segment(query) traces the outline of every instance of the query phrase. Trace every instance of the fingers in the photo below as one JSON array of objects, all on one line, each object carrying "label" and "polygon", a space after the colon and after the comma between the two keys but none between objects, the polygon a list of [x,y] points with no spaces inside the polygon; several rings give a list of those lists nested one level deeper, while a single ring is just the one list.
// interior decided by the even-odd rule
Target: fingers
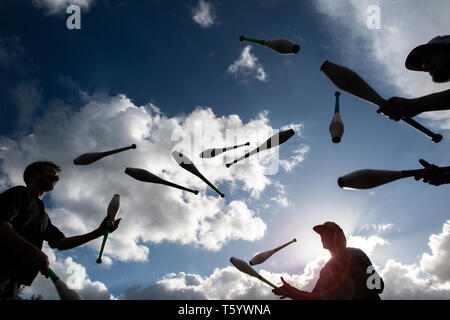
[{"label": "fingers", "polygon": [[32,264],[36,270],[39,270],[44,276],[48,277],[49,262],[48,257],[47,255],[40,250],[38,250],[32,258],[31,266]]},{"label": "fingers", "polygon": [[119,219],[118,219],[113,222],[111,227],[110,228],[110,232],[112,232],[116,230],[119,226],[121,219],[120,217]]},{"label": "fingers", "polygon": [[385,103],[382,103],[377,111],[378,114],[382,114],[390,118],[391,120],[398,121],[401,119],[401,114],[400,114],[402,110],[401,105],[399,105],[399,101],[403,100],[402,99],[402,98],[397,97],[393,97],[383,102]]},{"label": "fingers", "polygon": [[415,176],[415,180],[421,180],[425,183],[427,183],[433,185],[438,186],[444,183],[444,174],[441,168],[433,164],[428,163],[428,162],[423,159],[419,159],[419,163],[425,168],[423,172],[424,173],[419,174]]},{"label": "fingers", "polygon": [[47,278],[49,277],[49,273],[48,266],[46,269],[42,270],[40,270],[41,274]]},{"label": "fingers", "polygon": [[419,159],[419,163],[426,168],[430,167],[430,164],[426,161],[423,159]]}]

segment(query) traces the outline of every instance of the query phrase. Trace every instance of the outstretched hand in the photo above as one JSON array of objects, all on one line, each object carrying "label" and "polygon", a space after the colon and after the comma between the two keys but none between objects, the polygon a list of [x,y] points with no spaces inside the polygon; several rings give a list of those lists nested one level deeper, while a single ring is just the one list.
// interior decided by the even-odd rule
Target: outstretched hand
[{"label": "outstretched hand", "polygon": [[450,173],[446,172],[439,167],[433,164],[430,164],[426,161],[422,159],[419,159],[419,163],[423,166],[424,166],[425,170],[422,174],[419,174],[415,176],[415,180],[423,180],[423,182],[428,183],[432,185],[438,186],[445,183],[450,183]]},{"label": "outstretched hand", "polygon": [[397,121],[403,118],[407,117],[411,118],[422,112],[418,108],[418,104],[413,99],[409,99],[398,97],[392,97],[384,102],[377,111],[377,113],[385,115],[391,119]]},{"label": "outstretched hand", "polygon": [[98,229],[98,230],[103,234],[107,229],[110,233],[115,231],[118,227],[121,220],[120,218],[111,222],[108,217],[105,217]]},{"label": "outstretched hand", "polygon": [[290,297],[289,293],[293,288],[292,286],[283,279],[283,277],[280,277],[283,284],[281,287],[276,288],[272,289],[272,291],[275,295],[279,295],[281,300],[287,297]]}]

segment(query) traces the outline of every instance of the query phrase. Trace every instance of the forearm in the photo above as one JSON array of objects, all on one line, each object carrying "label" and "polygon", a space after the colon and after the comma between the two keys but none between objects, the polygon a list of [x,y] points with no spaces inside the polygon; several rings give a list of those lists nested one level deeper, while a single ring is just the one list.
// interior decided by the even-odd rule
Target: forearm
[{"label": "forearm", "polygon": [[445,110],[450,109],[450,89],[448,90],[428,95],[418,98],[414,99],[418,106],[420,112],[435,111]]},{"label": "forearm", "polygon": [[69,237],[64,238],[59,241],[56,247],[59,250],[67,250],[80,246],[101,236],[105,234],[99,229],[94,230],[94,231],[81,235]]}]

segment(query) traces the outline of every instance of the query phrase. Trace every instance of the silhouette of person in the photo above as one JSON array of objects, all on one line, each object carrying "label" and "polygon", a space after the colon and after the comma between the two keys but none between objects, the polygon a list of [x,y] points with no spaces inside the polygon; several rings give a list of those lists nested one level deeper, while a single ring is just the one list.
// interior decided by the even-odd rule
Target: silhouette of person
[{"label": "silhouette of person", "polygon": [[281,299],[288,297],[295,300],[316,300],[320,299],[329,300],[380,300],[379,294],[384,290],[384,283],[381,277],[375,271],[370,260],[364,252],[360,249],[347,247],[345,235],[342,229],[335,222],[325,222],[324,224],[315,226],[313,230],[319,234],[324,248],[330,251],[332,257],[320,271],[320,276],[312,292],[301,291],[292,286],[281,277],[282,286],[271,291],[276,295],[279,295]]},{"label": "silhouette of person", "polygon": [[[406,68],[410,70],[428,72],[434,82],[439,83],[450,82],[450,35],[444,36],[437,36],[430,40],[427,44],[421,45],[412,50],[405,61]],[[385,115],[391,119],[398,121],[402,118],[407,117],[413,117],[423,112],[443,110],[450,109],[450,90],[440,92],[417,98],[409,99],[398,97],[393,97],[389,99],[381,105],[377,112]]]},{"label": "silhouette of person", "polygon": [[[421,45],[413,49],[408,56],[405,62],[406,68],[413,71],[419,71],[428,72],[434,82],[439,83],[450,82],[450,35],[443,36],[437,36],[430,40],[427,44]],[[398,121],[405,117],[413,117],[423,112],[443,110],[450,109],[450,90],[440,92],[413,99],[409,99],[398,97],[393,97],[387,100],[377,111],[377,112],[385,115],[391,119]],[[450,176],[443,170],[437,166],[420,159],[419,161],[426,169],[424,173],[415,177],[418,180],[422,180],[427,183],[437,186],[446,183],[450,183]]]},{"label": "silhouette of person", "polygon": [[[42,199],[45,193],[52,191],[59,179],[60,167],[51,161],[40,161],[29,164],[24,171],[23,176],[26,186],[15,186],[0,194],[0,253],[2,257],[0,267],[0,300],[17,299],[20,285],[30,286],[39,272],[48,277],[49,260],[46,254],[41,251],[44,239],[50,247],[60,250],[68,250],[86,243],[103,235],[107,226],[107,219],[105,218],[97,229],[82,235],[67,237],[53,224],[46,212]],[[119,227],[120,219],[113,222],[110,232],[114,231]]]}]

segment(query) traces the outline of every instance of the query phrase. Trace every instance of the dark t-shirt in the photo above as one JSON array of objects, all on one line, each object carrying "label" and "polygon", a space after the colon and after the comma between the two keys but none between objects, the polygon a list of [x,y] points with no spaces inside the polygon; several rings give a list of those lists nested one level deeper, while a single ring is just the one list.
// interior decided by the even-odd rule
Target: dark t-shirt
[{"label": "dark t-shirt", "polygon": [[[317,282],[312,292],[318,295],[319,298],[326,299],[348,299],[355,300],[360,299],[369,300],[380,300],[379,294],[384,290],[384,281],[376,274],[368,257],[362,250],[355,248],[346,248],[346,257],[340,261],[335,258],[331,258],[323,268],[320,273],[320,277]],[[378,281],[373,278],[378,276]]]},{"label": "dark t-shirt", "polygon": [[[6,221],[10,222],[14,229],[24,238],[42,250],[43,240],[48,241],[49,246],[53,248],[60,239],[65,237],[63,233],[51,223],[50,219],[45,211],[44,204],[38,197],[38,195],[28,188],[23,186],[17,186],[11,188],[0,194],[0,221]],[[0,274],[8,276],[17,280],[19,284],[30,285],[38,273],[38,270],[31,269],[19,258],[12,256],[5,256],[5,260],[0,263]]]}]

